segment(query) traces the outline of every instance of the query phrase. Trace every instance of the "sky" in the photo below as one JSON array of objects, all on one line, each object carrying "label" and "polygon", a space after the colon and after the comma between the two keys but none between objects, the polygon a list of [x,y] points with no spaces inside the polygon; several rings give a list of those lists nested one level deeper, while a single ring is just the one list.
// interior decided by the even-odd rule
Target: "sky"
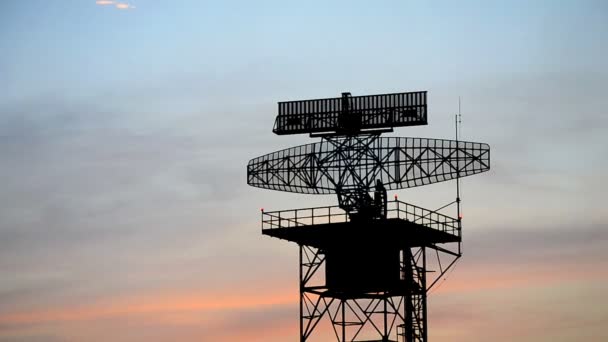
[{"label": "sky", "polygon": [[[312,141],[306,136],[275,136],[271,131],[278,101],[339,96],[345,90],[357,95],[422,90],[429,91],[429,126],[397,129],[393,136],[453,138],[453,115],[462,97],[463,139],[491,144],[492,170],[463,180],[463,257],[441,286],[428,297],[431,341],[608,341],[608,300],[605,283],[608,279],[608,213],[605,209],[608,117],[608,4],[604,1],[430,1],[165,1],[26,0],[0,2],[0,240],[0,341],[296,341],[298,336],[297,246],[261,235],[258,208],[283,209],[336,204],[336,197],[280,193],[246,186],[246,164],[250,159],[276,150]],[[433,209],[454,199],[453,183],[398,191],[400,200]],[[311,341],[332,341],[332,335],[319,336]]]}]

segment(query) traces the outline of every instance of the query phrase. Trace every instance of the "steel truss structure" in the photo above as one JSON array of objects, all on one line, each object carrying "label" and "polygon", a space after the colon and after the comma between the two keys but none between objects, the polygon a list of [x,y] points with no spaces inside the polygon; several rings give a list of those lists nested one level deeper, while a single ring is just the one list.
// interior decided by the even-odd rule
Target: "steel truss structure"
[{"label": "steel truss structure", "polygon": [[[310,280],[324,263],[324,258],[321,251],[312,247],[300,245],[300,331],[301,341],[307,341],[320,321],[325,318],[330,321],[337,341],[373,341],[400,341],[427,341],[426,287],[426,250],[423,246],[413,251],[407,249],[402,251],[401,265],[402,279],[409,284],[410,289],[407,295],[385,291],[355,296],[332,294],[322,286],[309,285]],[[447,269],[441,273],[442,276]]]},{"label": "steel truss structure", "polygon": [[351,297],[345,294],[341,295],[337,294],[329,295],[327,289],[322,286],[309,285],[310,280],[324,263],[324,257],[319,249],[308,246],[300,246],[300,308],[301,312],[300,333],[302,340],[307,340],[311,335],[314,329],[323,318],[329,319],[334,333],[338,341],[358,341],[358,338],[370,338],[370,336],[362,336],[368,326],[380,341],[395,341],[390,338],[397,338],[396,328],[405,326],[401,322],[405,322],[407,314],[403,296],[397,296],[388,292],[369,293],[364,296]]},{"label": "steel truss structure", "polygon": [[365,206],[366,194],[372,190],[376,181],[381,180],[387,190],[394,190],[415,187],[454,179],[487,171],[490,166],[490,149],[487,144],[472,142],[424,138],[380,137],[378,133],[344,137],[324,137],[321,142],[298,146],[271,153],[251,160],[247,166],[248,184],[257,187],[275,190],[311,194],[325,194],[336,193],[341,207],[350,213]]},{"label": "steel truss structure", "polygon": [[[402,242],[395,246],[377,245],[372,238],[370,244],[355,251],[367,257],[377,253],[379,249],[392,248],[398,251],[398,281],[396,285],[387,287],[383,290],[369,290],[339,288],[328,283],[327,252],[336,248],[330,235],[344,236],[339,225],[352,229],[358,222],[351,222],[349,215],[336,206],[309,208],[262,213],[262,234],[298,242],[300,251],[300,341],[314,341],[313,331],[324,321],[328,322],[337,341],[427,341],[427,314],[426,295],[453,266],[460,256],[461,220],[395,200],[389,202],[387,219],[365,224],[380,231],[387,223],[395,221],[401,225],[398,229],[404,234],[395,239]],[[420,233],[411,231],[415,226],[441,233],[443,237],[427,238],[423,240],[402,238]],[[328,234],[323,237],[317,237],[312,241],[306,239],[306,229],[314,228],[327,229]],[[357,237],[345,240],[349,244],[357,246]],[[357,265],[363,273],[367,272],[364,265]],[[438,243],[427,243],[431,238]],[[298,236],[298,228],[303,235]]]},{"label": "steel truss structure", "polygon": [[[318,134],[322,141],[277,151],[250,160],[247,166],[247,181],[249,185],[266,189],[308,194],[337,194],[339,206],[273,211],[262,211],[262,234],[296,243],[299,247],[300,327],[300,342],[314,341],[316,330],[333,334],[337,341],[377,342],[428,342],[427,295],[461,256],[461,240],[462,224],[459,209],[457,218],[396,200],[388,202],[386,191],[409,188],[457,179],[490,170],[490,148],[487,144],[454,140],[395,137],[380,137],[381,133],[402,126],[425,125],[427,118],[426,92],[405,93],[352,97],[347,92],[340,98],[301,101],[281,102],[273,131],[277,134]],[[458,196],[452,204],[461,205]]]},{"label": "steel truss structure", "polygon": [[281,102],[278,103],[278,115],[275,121],[273,132],[279,135],[304,133],[315,134],[331,132],[340,133],[350,132],[357,134],[361,131],[406,126],[427,125],[427,91],[361,96],[353,96],[349,93],[343,93],[342,97],[325,99]]}]

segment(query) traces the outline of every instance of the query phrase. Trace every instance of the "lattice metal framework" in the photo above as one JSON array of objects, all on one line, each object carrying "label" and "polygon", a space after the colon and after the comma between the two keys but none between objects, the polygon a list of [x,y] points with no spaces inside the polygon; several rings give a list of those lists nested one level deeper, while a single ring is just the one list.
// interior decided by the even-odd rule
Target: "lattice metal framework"
[{"label": "lattice metal framework", "polygon": [[278,109],[279,114],[276,119],[273,132],[280,135],[289,134],[363,131],[373,129],[420,125],[427,125],[427,91],[350,97],[350,93],[343,93],[342,97],[324,99],[297,101],[279,102]]},{"label": "lattice metal framework", "polygon": [[323,319],[329,319],[334,334],[338,341],[370,341],[370,337],[380,341],[397,341],[398,335],[397,327],[404,327],[404,323],[408,314],[405,301],[403,296],[384,292],[368,293],[363,296],[354,297],[343,295],[327,295],[327,288],[322,285],[313,285],[311,279],[324,267],[325,259],[321,250],[308,246],[300,246],[300,281],[301,295],[300,299],[301,321],[300,330],[301,340],[305,341],[310,338],[314,330]]},{"label": "lattice metal framework", "polygon": [[[443,267],[441,261],[446,255],[440,255],[443,251],[435,246],[404,249],[400,252],[401,277],[409,286],[407,295],[385,291],[361,294],[357,296],[339,295],[334,294],[321,282],[314,280],[325,266],[325,257],[322,250],[310,246],[300,245],[300,341],[307,341],[311,339],[316,328],[325,320],[330,322],[333,333],[337,341],[346,342],[387,341],[428,341],[427,310],[427,292],[432,289],[451,267],[459,255],[450,251],[453,256],[450,263]],[[429,269],[429,257],[436,269]],[[434,274],[427,284],[427,274]]]},{"label": "lattice metal framework", "polygon": [[341,207],[350,212],[361,206],[377,180],[381,180],[387,190],[394,190],[415,187],[472,175],[486,171],[490,168],[490,149],[488,144],[440,139],[384,137],[375,134],[343,137],[326,137],[320,142],[293,147],[252,159],[248,165],[248,185],[275,190],[311,194],[338,194]]}]

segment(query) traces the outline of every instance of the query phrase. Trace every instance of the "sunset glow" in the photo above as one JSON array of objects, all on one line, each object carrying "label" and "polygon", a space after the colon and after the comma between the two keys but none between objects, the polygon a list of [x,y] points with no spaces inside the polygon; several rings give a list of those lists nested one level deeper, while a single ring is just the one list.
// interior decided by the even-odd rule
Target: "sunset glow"
[{"label": "sunset glow", "polygon": [[[250,159],[273,151],[318,141],[305,134],[287,137],[272,133],[278,102],[325,98],[349,91],[356,95],[428,90],[428,126],[400,127],[386,137],[429,137],[454,140],[454,118],[461,98],[462,124],[459,139],[489,143],[492,153],[492,169],[460,182],[461,212],[452,204],[439,212],[462,219],[462,257],[431,289],[428,300],[430,342],[608,342],[608,271],[608,211],[605,207],[607,157],[608,107],[608,5],[601,1],[361,1],[117,1],[111,0],[39,1],[2,1],[0,36],[0,159],[0,342],[78,341],[147,342],[167,341],[278,342],[299,340],[299,257],[297,244],[261,235],[261,217],[278,210],[338,205],[336,195],[305,195],[248,187],[245,167]],[[388,192],[388,197],[435,211],[458,197],[454,181]],[[336,341],[330,321],[324,321],[308,342]],[[429,277],[437,276],[447,265],[434,262],[435,250],[429,252]],[[366,261],[370,252],[363,248],[357,256]]]}]

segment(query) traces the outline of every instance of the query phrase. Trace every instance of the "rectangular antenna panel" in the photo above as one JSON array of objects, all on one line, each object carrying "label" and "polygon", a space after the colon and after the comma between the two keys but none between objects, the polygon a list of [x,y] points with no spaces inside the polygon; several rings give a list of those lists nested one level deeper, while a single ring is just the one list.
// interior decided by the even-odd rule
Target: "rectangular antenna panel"
[{"label": "rectangular antenna panel", "polygon": [[352,133],[406,126],[427,125],[427,91],[414,92],[361,96],[351,96],[346,92],[342,97],[323,99],[282,102],[278,102],[278,115],[275,121],[273,132],[279,135],[310,133],[339,133],[345,131]]}]

